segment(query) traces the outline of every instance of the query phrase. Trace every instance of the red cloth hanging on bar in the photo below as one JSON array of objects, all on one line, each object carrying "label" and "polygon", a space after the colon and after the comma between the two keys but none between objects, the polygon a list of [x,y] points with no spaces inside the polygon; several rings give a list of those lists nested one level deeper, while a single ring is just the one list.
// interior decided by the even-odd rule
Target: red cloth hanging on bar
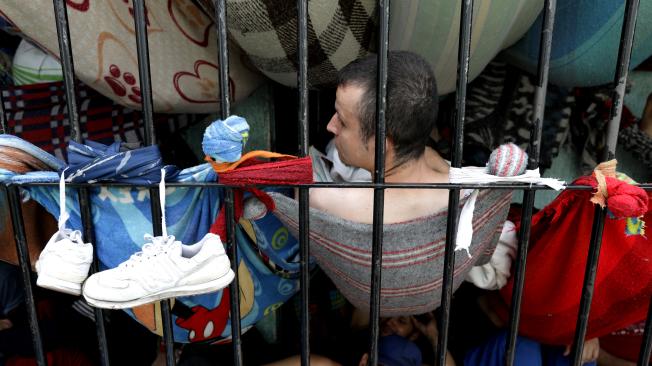
[{"label": "red cloth hanging on bar", "polygon": [[[572,343],[577,319],[591,235],[595,206],[590,200],[592,195],[591,191],[564,191],[549,205],[533,216],[520,321],[520,334],[546,344],[568,345]],[[648,202],[652,196],[641,189],[613,178],[606,177],[608,217],[605,221],[600,256],[588,326],[587,339],[603,336],[645,319],[652,291],[652,242],[644,235],[643,222],[652,223],[652,211],[648,210]],[[503,299],[508,305],[512,301],[513,277],[500,292]],[[596,177],[581,177],[572,184],[597,186]],[[496,310],[502,319],[508,319],[508,307]],[[623,219],[614,216],[629,216],[633,218]],[[644,213],[642,220],[636,217]]]},{"label": "red cloth hanging on bar", "polygon": [[[274,211],[274,202],[264,191],[250,186],[259,184],[286,185],[308,184],[313,183],[312,161],[309,156],[301,158],[292,156],[267,152],[251,152],[243,156],[238,162],[231,164],[217,164],[208,157],[205,159],[210,162],[218,173],[219,183],[241,187],[234,189],[234,218],[237,223],[243,212],[243,201],[244,191],[250,192],[263,202],[269,211]],[[222,238],[226,238],[226,204],[223,204],[216,219],[209,231],[216,234]],[[268,162],[257,159],[257,157],[276,158],[283,160]]]}]

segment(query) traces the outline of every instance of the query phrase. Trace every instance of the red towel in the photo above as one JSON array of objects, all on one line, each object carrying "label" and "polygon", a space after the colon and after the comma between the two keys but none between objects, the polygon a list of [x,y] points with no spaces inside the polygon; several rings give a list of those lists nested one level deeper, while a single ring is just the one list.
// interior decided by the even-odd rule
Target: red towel
[{"label": "red towel", "polygon": [[[235,218],[236,224],[242,215],[243,207],[243,189],[252,193],[267,206],[268,211],[273,211],[275,207],[272,199],[264,192],[255,188],[244,188],[245,186],[259,184],[308,184],[313,182],[312,169],[312,160],[308,155],[307,157],[271,162],[266,162],[255,159],[251,159],[241,162],[235,169],[218,173],[220,183],[243,187],[242,189],[236,189],[234,193],[234,200]],[[222,207],[215,222],[211,227],[210,232],[217,234],[222,238],[226,238],[226,219],[225,211],[226,205],[222,205]]]}]

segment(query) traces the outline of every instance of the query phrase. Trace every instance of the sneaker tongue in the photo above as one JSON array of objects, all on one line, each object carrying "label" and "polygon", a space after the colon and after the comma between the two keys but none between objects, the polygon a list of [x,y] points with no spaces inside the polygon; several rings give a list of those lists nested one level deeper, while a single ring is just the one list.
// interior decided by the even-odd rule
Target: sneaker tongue
[{"label": "sneaker tongue", "polygon": [[177,241],[174,241],[170,246],[169,252],[174,255],[179,256],[183,255],[182,254],[182,249],[181,242]]}]

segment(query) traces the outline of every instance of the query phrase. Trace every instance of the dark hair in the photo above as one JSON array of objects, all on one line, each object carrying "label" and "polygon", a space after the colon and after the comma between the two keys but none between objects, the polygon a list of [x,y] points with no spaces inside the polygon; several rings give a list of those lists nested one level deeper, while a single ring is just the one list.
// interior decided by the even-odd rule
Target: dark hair
[{"label": "dark hair", "polygon": [[[428,62],[418,55],[410,52],[401,51],[388,52],[388,71],[386,117],[386,135],[393,142],[397,166],[409,160],[420,157],[423,153],[431,132],[435,128],[438,110],[438,97],[435,77]],[[374,136],[376,131],[376,111],[377,55],[371,55],[351,62],[339,72],[337,82],[338,86],[354,85],[364,89],[360,102],[358,116],[360,123],[361,133],[364,143]]]}]

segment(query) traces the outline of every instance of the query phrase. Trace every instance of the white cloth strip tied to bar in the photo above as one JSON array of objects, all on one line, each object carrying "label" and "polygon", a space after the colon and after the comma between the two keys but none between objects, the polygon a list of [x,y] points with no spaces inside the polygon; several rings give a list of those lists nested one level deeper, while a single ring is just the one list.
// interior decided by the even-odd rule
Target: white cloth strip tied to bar
[{"label": "white cloth strip tied to bar", "polygon": [[523,174],[505,177],[493,175],[488,173],[485,167],[471,167],[455,168],[451,167],[449,171],[449,182],[459,184],[492,183],[526,183],[546,186],[558,191],[565,188],[565,181],[554,178],[541,177],[539,169],[526,170]]},{"label": "white cloth strip tied to bar", "polygon": [[[449,182],[457,184],[496,183],[502,182],[535,184],[547,186],[557,191],[565,189],[565,182],[555,178],[547,178],[541,177],[539,169],[525,170],[525,163],[528,159],[526,153],[515,145],[510,143],[498,147],[491,155],[488,165],[484,167],[466,167],[458,168],[450,167],[449,172]],[[473,235],[473,214],[479,190],[475,189],[463,207],[460,213],[455,251],[466,250],[467,254],[471,257],[469,250]],[[511,176],[504,176],[507,174],[515,174]]]}]

